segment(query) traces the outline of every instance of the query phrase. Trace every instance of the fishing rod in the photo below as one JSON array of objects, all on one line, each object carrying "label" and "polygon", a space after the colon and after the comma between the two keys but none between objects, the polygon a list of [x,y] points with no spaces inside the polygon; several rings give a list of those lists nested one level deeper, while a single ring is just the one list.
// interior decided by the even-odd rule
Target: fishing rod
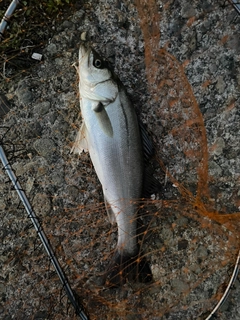
[{"label": "fishing rod", "polygon": [[7,24],[15,10],[17,6],[20,2],[19,0],[13,0],[9,6],[5,14],[4,15],[0,24],[0,42],[3,38],[3,34],[7,25]]},{"label": "fishing rod", "polygon": [[233,7],[238,13],[239,15],[240,13],[240,0],[228,0],[229,3],[230,1],[230,3]]},{"label": "fishing rod", "polygon": [[212,316],[214,316],[214,315],[219,308],[221,307],[228,297],[230,292],[230,290],[234,283],[238,275],[240,268],[240,250],[239,250],[235,265],[233,272],[227,287],[222,297],[215,307],[209,315],[205,320],[211,320]]},{"label": "fishing rod", "polygon": [[0,144],[0,158],[5,169],[12,183],[28,214],[28,216],[31,220],[44,247],[55,269],[69,299],[74,308],[77,315],[83,320],[88,320],[88,317],[83,310],[83,306],[79,304],[77,299],[68,282],[67,278],[64,273],[56,257],[49,241],[40,223],[38,218],[32,208],[26,196],[26,195],[16,177],[7,159],[6,155],[2,146]]}]

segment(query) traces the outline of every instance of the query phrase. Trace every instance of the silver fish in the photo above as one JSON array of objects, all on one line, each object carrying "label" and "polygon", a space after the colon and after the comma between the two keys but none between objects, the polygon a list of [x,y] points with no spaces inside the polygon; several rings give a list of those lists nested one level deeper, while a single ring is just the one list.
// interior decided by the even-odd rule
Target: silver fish
[{"label": "silver fish", "polygon": [[151,270],[143,260],[138,259],[141,263],[137,265],[135,260],[138,258],[139,250],[137,243],[137,207],[136,200],[142,196],[143,176],[144,167],[142,142],[138,123],[136,113],[127,96],[124,87],[108,67],[107,62],[102,59],[94,50],[81,45],[79,51],[79,65],[78,69],[79,77],[80,105],[83,122],[78,134],[72,150],[75,153],[81,154],[82,151],[89,152],[94,167],[102,186],[105,202],[107,212],[111,223],[116,222],[118,227],[118,241],[116,251],[110,268],[108,277],[112,283],[117,284],[123,283],[132,271],[132,277],[141,281],[149,281],[151,277]]}]

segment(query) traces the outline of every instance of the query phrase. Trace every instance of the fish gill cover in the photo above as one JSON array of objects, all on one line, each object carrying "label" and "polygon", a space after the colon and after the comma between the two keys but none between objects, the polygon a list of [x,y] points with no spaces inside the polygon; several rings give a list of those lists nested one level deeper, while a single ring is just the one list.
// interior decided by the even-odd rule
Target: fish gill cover
[{"label": "fish gill cover", "polygon": [[[1,138],[11,163],[35,210],[62,266],[73,288],[88,311],[91,319],[205,319],[221,298],[230,278],[239,248],[239,122],[239,17],[228,3],[209,1],[151,1],[89,1],[67,8],[62,23],[58,22],[60,14],[51,21],[46,19],[52,30],[46,31],[35,27],[34,32],[44,40],[49,32],[55,32],[48,44],[43,42],[40,47],[32,31],[33,26],[27,13],[27,4],[17,13],[21,15],[20,34],[25,27],[33,39],[26,38],[20,49],[6,50],[7,43],[12,41],[8,29],[1,53],[2,74],[1,85],[1,100],[4,105],[1,117]],[[141,217],[139,227],[139,244],[151,266],[154,282],[147,284],[127,283],[121,288],[102,287],[100,280],[114,251],[117,239],[117,230],[108,223],[101,188],[87,153],[77,157],[70,154],[75,135],[81,124],[79,113],[78,78],[71,64],[77,61],[80,37],[88,39],[97,51],[114,63],[115,70],[127,89],[139,115],[154,142],[156,153],[152,163],[155,168],[154,175],[164,187],[161,195],[137,200]],[[73,319],[77,316],[68,304],[60,283],[19,201],[2,168],[0,172],[1,242],[0,319]],[[220,319],[238,319],[238,292],[234,290],[226,305],[216,316]],[[34,51],[43,54],[43,62],[32,61],[31,56]],[[27,69],[27,61],[31,61],[31,69]]]}]

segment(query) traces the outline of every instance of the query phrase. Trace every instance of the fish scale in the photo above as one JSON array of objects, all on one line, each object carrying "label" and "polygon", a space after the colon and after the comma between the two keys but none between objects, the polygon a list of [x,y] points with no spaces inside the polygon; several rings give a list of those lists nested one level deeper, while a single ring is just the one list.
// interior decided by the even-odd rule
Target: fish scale
[{"label": "fish scale", "polygon": [[[137,258],[139,262],[139,254],[137,242],[137,222],[136,218],[138,208],[135,200],[142,196],[144,167],[142,143],[138,121],[135,111],[128,98],[125,89],[121,83],[106,66],[104,62],[94,50],[80,46],[79,55],[79,76],[80,106],[83,119],[83,123],[73,147],[73,151],[80,154],[84,150],[89,152],[95,170],[102,186],[107,211],[110,218],[110,222],[116,222],[118,227],[118,241],[116,251],[109,268],[109,279],[116,278],[112,281],[116,284],[124,283],[125,279],[135,269],[133,278],[139,278],[139,269],[136,260]],[[149,277],[151,273],[150,267],[142,268],[146,274],[145,278]],[[122,275],[120,280],[119,274]]]}]

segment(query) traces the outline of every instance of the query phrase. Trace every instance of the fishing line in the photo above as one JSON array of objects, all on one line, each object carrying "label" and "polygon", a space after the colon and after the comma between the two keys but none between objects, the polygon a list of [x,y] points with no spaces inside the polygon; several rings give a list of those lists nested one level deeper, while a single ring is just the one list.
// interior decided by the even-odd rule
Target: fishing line
[{"label": "fishing line", "polygon": [[78,300],[77,300],[76,296],[72,290],[64,273],[57,259],[44,231],[38,218],[32,208],[26,196],[26,195],[12,169],[7,159],[6,155],[2,146],[0,144],[0,158],[5,169],[12,183],[28,214],[29,218],[30,218],[45,249],[56,271],[66,293],[75,310],[76,314],[83,320],[88,320],[87,316],[83,310],[83,306],[79,304]]}]

